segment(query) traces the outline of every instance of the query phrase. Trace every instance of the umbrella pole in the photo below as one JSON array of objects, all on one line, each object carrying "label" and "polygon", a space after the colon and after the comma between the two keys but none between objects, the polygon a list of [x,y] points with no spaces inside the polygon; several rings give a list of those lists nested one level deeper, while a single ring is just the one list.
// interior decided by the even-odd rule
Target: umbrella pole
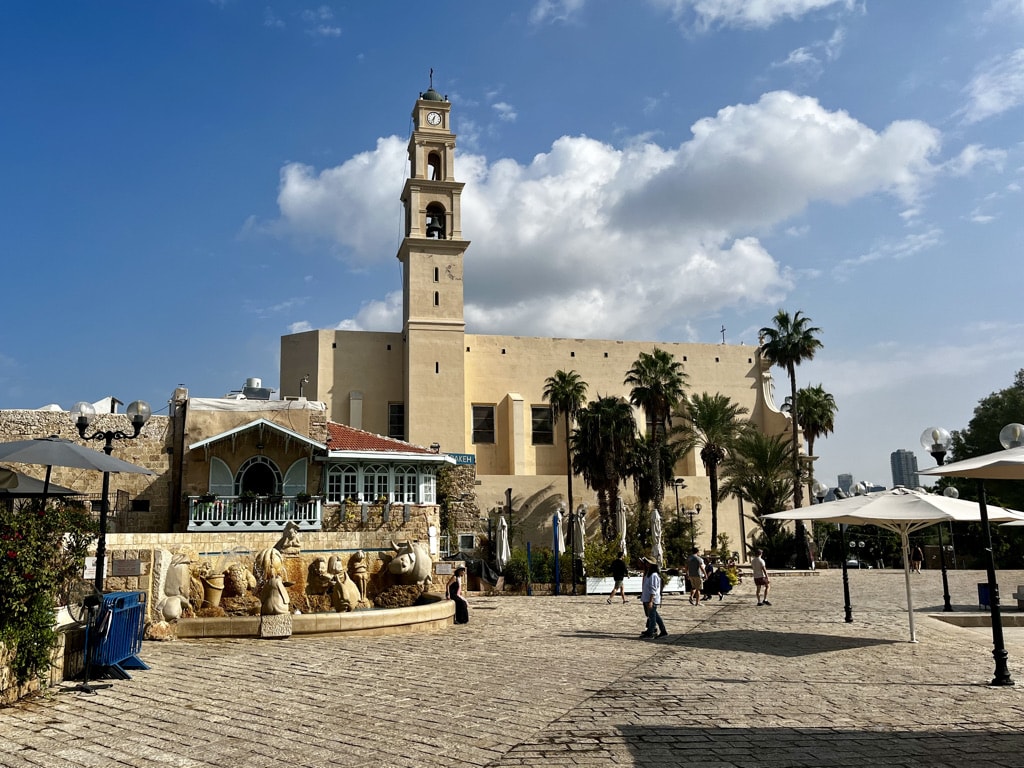
[{"label": "umbrella pole", "polygon": [[988,554],[987,574],[989,590],[989,600],[994,650],[993,654],[996,666],[995,675],[991,683],[994,686],[1005,686],[1014,685],[1007,664],[1008,654],[1004,644],[998,587],[996,581],[994,555],[987,509],[986,493],[983,479],[978,479],[977,486],[981,521],[986,537],[986,546]]},{"label": "umbrella pole", "polygon": [[109,488],[110,472],[103,472],[99,535],[96,552],[96,563],[95,586],[98,592],[103,593],[105,574],[105,558],[107,523],[109,508]]},{"label": "umbrella pole", "polygon": [[909,536],[905,527],[901,529],[901,536],[903,552],[903,560],[908,611],[910,634],[910,642],[917,643],[916,635],[911,587],[910,577],[909,556]]},{"label": "umbrella pole", "polygon": [[554,592],[555,596],[560,595],[560,550],[558,545],[559,539],[559,526],[558,513],[553,513],[553,549],[555,554],[554,563],[555,576],[554,583]]}]

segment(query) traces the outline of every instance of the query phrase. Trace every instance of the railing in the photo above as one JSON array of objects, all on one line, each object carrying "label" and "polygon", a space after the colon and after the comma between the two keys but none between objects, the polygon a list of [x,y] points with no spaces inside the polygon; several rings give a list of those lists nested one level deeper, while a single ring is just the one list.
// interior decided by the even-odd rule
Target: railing
[{"label": "railing", "polygon": [[321,530],[321,498],[315,497],[301,503],[294,497],[258,497],[254,499],[226,496],[219,497],[214,501],[202,501],[200,496],[189,497],[189,531],[269,531],[282,530],[288,521],[295,521],[300,530],[311,531]]}]

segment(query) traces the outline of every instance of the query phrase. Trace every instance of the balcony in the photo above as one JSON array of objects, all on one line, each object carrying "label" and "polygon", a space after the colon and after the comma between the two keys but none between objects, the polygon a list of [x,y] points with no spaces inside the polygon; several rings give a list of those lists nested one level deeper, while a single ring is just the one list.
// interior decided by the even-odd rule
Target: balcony
[{"label": "balcony", "polygon": [[204,501],[199,495],[188,498],[189,509],[188,531],[216,532],[223,531],[281,531],[288,521],[294,521],[301,531],[321,531],[321,497],[314,497],[300,503],[295,497],[283,496],[257,497],[253,499],[234,496],[221,496],[213,501]]}]

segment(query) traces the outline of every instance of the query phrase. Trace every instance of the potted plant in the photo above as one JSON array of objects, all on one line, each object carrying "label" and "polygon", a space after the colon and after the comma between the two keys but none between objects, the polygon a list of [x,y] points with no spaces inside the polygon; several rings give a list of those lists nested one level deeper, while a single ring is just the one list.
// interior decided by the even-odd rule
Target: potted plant
[{"label": "potted plant", "polygon": [[198,505],[202,511],[208,514],[212,513],[215,509],[217,498],[217,494],[210,492],[198,495]]},{"label": "potted plant", "polygon": [[305,492],[301,492],[295,495],[295,503],[302,505],[306,504],[310,502],[312,498],[311,494]]}]

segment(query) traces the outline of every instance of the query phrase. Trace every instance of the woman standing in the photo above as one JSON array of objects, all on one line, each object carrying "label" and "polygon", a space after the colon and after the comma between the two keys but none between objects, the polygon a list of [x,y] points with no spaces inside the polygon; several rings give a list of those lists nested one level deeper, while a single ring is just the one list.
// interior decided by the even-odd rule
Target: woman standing
[{"label": "woman standing", "polygon": [[466,572],[466,567],[458,567],[447,583],[446,588],[448,598],[455,602],[455,611],[454,624],[465,624],[469,622],[468,607],[468,603],[463,594],[463,578]]}]

